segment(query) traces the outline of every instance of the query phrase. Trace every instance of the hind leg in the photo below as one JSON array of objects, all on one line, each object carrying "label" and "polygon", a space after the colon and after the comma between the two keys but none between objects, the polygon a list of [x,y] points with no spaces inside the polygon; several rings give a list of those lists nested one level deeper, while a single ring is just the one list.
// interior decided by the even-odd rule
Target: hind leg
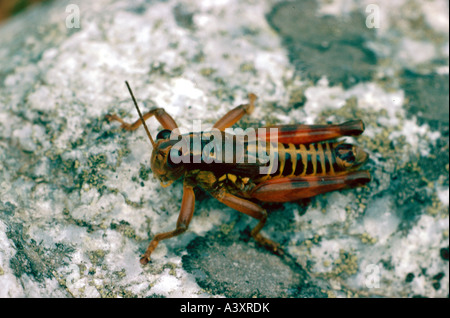
[{"label": "hind leg", "polygon": [[275,178],[261,183],[250,193],[250,197],[263,202],[287,202],[299,200],[312,197],[321,194],[332,191],[360,186],[365,184],[370,181],[370,173],[367,171],[356,171],[354,172],[348,172],[336,175],[291,177]]},{"label": "hind leg", "polygon": [[306,144],[319,142],[333,139],[344,136],[357,136],[364,132],[364,123],[360,120],[350,121],[337,125],[333,124],[329,125],[283,125],[264,127],[264,130],[258,130],[257,138],[264,139],[267,141],[271,141],[272,136],[272,132],[269,134],[264,132],[273,129],[277,129],[277,134],[278,142],[286,144]]}]

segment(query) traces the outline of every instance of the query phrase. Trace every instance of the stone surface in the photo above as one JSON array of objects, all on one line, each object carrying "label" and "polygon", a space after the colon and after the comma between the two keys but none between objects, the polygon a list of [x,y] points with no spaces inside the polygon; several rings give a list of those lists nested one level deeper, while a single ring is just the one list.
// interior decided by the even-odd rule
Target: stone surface
[{"label": "stone surface", "polygon": [[[449,222],[448,35],[448,1],[376,1],[381,27],[367,28],[368,6],[374,1],[284,1],[192,0],[148,1],[53,1],[32,7],[0,26],[0,297],[413,297],[449,297],[448,249]],[[183,194],[181,181],[165,189],[153,178],[149,163],[151,147],[142,128],[129,134],[103,117],[114,112],[131,122],[137,117],[123,81],[128,79],[143,110],[163,106],[186,131],[201,129],[193,120],[201,120],[205,129],[231,108],[246,101],[249,91],[259,95],[254,113],[240,122],[242,127],[289,123],[326,123],[361,118],[367,126],[363,136],[348,139],[366,149],[372,157],[366,166],[374,178],[366,187],[327,194],[302,202],[263,205],[270,213],[264,234],[280,243],[287,253],[283,257],[266,252],[247,237],[256,221],[223,206],[201,190],[196,190],[196,211],[187,233],[159,244],[147,266],[139,265],[139,256],[156,233],[174,229]],[[80,28],[70,28],[73,18],[70,3],[80,11]],[[160,128],[155,120],[148,121],[153,136]]]},{"label": "stone surface", "polygon": [[309,279],[307,273],[299,266],[283,258],[265,251],[258,250],[255,245],[241,240],[235,235],[226,235],[220,233],[194,239],[187,247],[188,254],[183,256],[183,266],[188,272],[193,274],[201,288],[210,293],[238,298],[257,297],[273,298],[282,297],[323,297],[327,295]]},{"label": "stone surface", "polygon": [[318,81],[322,76],[326,76],[331,85],[343,85],[347,87],[354,85],[359,82],[373,78],[377,59],[375,53],[369,49],[368,44],[375,36],[375,29],[363,27],[366,18],[362,12],[356,10],[349,13],[345,18],[329,15],[317,16],[319,3],[313,0],[305,1],[291,1],[281,2],[275,6],[267,17],[274,29],[278,31],[283,40],[283,44],[288,48],[290,61],[300,74],[309,80]]}]

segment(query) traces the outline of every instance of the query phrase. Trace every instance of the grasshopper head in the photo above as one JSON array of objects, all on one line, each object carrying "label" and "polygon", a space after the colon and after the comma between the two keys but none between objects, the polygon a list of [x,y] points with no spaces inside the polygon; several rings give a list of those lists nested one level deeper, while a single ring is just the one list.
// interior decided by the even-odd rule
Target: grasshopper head
[{"label": "grasshopper head", "polygon": [[170,140],[171,131],[166,129],[158,133],[156,143],[153,139],[142,115],[139,108],[133,93],[127,81],[126,84],[132,98],[137,111],[144,127],[147,135],[153,147],[153,149],[150,161],[152,170],[155,176],[160,180],[163,187],[167,187],[182,176],[184,172],[184,165],[174,165],[170,160],[170,151],[172,147],[178,140]]},{"label": "grasshopper head", "polygon": [[151,167],[154,175],[160,180],[163,187],[166,187],[173,183],[176,180],[183,176],[185,170],[183,164],[175,164],[170,160],[171,150],[173,146],[179,141],[177,140],[170,140],[171,130],[163,130],[158,133],[154,147],[151,157]]}]

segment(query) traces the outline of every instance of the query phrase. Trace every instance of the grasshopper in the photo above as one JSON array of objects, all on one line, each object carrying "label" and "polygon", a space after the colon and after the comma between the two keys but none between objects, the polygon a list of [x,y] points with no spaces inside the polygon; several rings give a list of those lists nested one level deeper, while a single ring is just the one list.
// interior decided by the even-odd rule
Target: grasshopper
[{"label": "grasshopper", "polygon": [[[275,253],[283,254],[280,245],[260,234],[267,220],[267,211],[257,202],[285,202],[301,200],[331,191],[362,186],[371,180],[369,171],[358,169],[368,160],[368,154],[358,146],[335,140],[343,136],[357,136],[363,133],[365,124],[360,120],[353,120],[340,124],[318,125],[306,125],[300,124],[271,126],[260,129],[250,138],[240,138],[226,131],[244,116],[252,113],[257,96],[251,93],[248,95],[249,103],[240,105],[228,112],[213,125],[216,132],[214,138],[226,140],[225,144],[232,146],[210,147],[211,132],[192,132],[174,137],[173,132],[179,130],[175,120],[162,108],[155,108],[142,115],[128,82],[127,86],[140,118],[132,124],[127,123],[114,114],[105,116],[110,121],[119,121],[123,129],[133,131],[143,124],[153,148],[150,161],[153,174],[160,180],[162,186],[166,187],[177,180],[183,178],[183,193],[181,206],[175,230],[155,235],[139,261],[144,265],[150,261],[150,257],[160,241],[182,234],[187,230],[195,209],[195,200],[194,187],[200,186],[223,204],[258,220],[250,234],[260,244]],[[153,140],[145,121],[154,116],[163,128]],[[262,145],[258,151],[263,152],[272,159],[268,162],[255,161],[255,142]],[[275,138],[268,130],[276,132]],[[236,149],[242,149],[239,155]],[[197,147],[193,146],[197,139]]]}]

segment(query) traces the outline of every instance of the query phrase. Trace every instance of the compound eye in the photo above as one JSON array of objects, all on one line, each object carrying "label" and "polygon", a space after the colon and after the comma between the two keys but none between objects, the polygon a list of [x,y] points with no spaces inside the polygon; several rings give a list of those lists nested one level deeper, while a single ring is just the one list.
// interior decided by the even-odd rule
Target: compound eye
[{"label": "compound eye", "polygon": [[165,130],[161,130],[157,135],[156,138],[157,142],[159,140],[163,140],[170,139],[170,134],[171,136],[172,131],[167,129],[163,129]]}]

